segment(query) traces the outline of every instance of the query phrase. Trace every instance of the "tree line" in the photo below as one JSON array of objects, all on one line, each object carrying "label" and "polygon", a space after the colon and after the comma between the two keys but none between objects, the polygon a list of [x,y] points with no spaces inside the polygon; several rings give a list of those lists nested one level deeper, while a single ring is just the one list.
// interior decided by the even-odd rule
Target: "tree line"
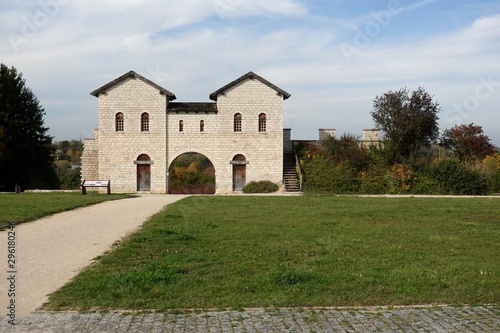
[{"label": "tree line", "polygon": [[[384,134],[383,145],[367,147],[359,144],[358,138],[350,134],[343,134],[340,139],[330,138],[318,144],[303,144],[297,148],[301,169],[304,175],[304,190],[343,193],[483,194],[490,192],[500,192],[500,153],[480,126],[474,123],[457,125],[440,133],[438,124],[440,105],[422,87],[412,92],[405,88],[395,91],[390,91],[374,98],[371,114],[375,124]],[[78,140],[53,142],[43,121],[45,113],[34,93],[26,86],[25,79],[15,68],[0,64],[0,191],[13,191],[16,185],[23,189],[36,188],[78,188],[80,184],[80,171],[72,167],[79,164],[84,145]],[[211,191],[214,186],[213,167],[204,158],[188,155],[177,160],[170,170],[172,186],[178,187],[184,184],[194,187],[207,188]]]},{"label": "tree line", "polygon": [[65,140],[52,143],[53,166],[60,181],[60,189],[80,189],[81,175],[80,169],[81,163],[81,158],[83,151],[83,141],[74,139],[72,140]]},{"label": "tree line", "polygon": [[311,143],[303,143],[296,148],[301,170],[304,176],[304,190],[335,193],[396,194],[453,194],[478,195],[500,191],[500,155],[498,150],[484,133],[482,127],[473,123],[456,125],[439,133],[438,114],[441,110],[439,103],[433,100],[432,96],[421,87],[412,92],[404,88],[397,91],[390,91],[374,98],[371,114],[376,127],[384,133],[384,139],[382,144],[367,147],[361,144],[358,138],[351,134],[344,134],[338,139],[331,137],[317,144]]}]

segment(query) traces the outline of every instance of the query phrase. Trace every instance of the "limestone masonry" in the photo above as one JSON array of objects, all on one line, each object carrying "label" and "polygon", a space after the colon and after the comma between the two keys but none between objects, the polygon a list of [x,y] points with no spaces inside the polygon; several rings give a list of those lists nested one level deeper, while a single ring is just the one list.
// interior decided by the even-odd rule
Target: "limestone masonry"
[{"label": "limestone masonry", "polygon": [[[299,191],[294,153],[294,143],[291,139],[291,130],[283,128],[284,101],[290,97],[288,93],[253,72],[245,74],[209,95],[212,102],[199,103],[188,102],[178,103],[174,94],[137,73],[131,71],[90,93],[98,99],[98,128],[94,133],[94,138],[85,139],[82,160],[82,180],[110,180],[113,193],[127,192],[169,193],[169,166],[180,155],[191,152],[203,154],[211,161],[215,169],[216,194],[240,192],[247,182],[253,181],[268,180],[277,184],[287,191]],[[380,145],[380,131],[376,129],[365,129],[361,142],[362,146]],[[319,140],[336,136],[336,129],[319,129]]]},{"label": "limestone masonry", "polygon": [[291,95],[251,71],[211,94],[210,99],[214,102],[200,103],[176,103],[174,94],[135,72],[131,71],[90,93],[98,98],[98,126],[93,138],[85,140],[82,161],[82,180],[110,180],[113,192],[133,192],[168,193],[168,172],[170,164],[182,153],[195,152],[205,155],[215,165],[216,193],[229,193],[241,190],[248,181],[268,180],[283,185],[283,153],[284,149],[283,120],[284,101]]}]

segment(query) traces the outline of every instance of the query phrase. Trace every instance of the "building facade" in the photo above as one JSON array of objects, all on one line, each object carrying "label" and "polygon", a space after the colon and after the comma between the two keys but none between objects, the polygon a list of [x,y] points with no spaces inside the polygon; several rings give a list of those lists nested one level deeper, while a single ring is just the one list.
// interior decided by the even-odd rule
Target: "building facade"
[{"label": "building facade", "polygon": [[211,161],[215,169],[216,193],[229,193],[240,191],[248,181],[269,180],[281,186],[283,182],[283,154],[284,150],[283,123],[284,100],[290,98],[289,94],[253,72],[245,74],[209,95],[212,102],[202,103],[178,103],[174,94],[137,73],[131,71],[90,93],[98,99],[98,128],[94,132],[94,137],[85,140],[82,161],[82,178],[88,180],[110,180],[113,192],[134,192],[169,193],[169,166],[180,155],[190,152],[201,153]]}]

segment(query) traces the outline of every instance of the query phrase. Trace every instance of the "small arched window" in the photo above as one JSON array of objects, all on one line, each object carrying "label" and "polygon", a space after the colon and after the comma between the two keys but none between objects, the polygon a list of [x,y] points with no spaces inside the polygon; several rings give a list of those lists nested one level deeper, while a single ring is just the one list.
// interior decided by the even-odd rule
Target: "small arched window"
[{"label": "small arched window", "polygon": [[184,127],[184,123],[183,120],[180,120],[179,123],[179,132],[183,132]]},{"label": "small arched window", "polygon": [[204,120],[200,120],[200,132],[204,132],[204,127],[205,125]]},{"label": "small arched window", "polygon": [[242,130],[242,124],[241,126],[242,120],[242,115],[240,113],[236,113],[234,116],[234,132],[241,132]]},{"label": "small arched window", "polygon": [[143,113],[141,116],[141,132],[149,132],[149,114],[147,113]]},{"label": "small arched window", "polygon": [[123,113],[117,113],[115,117],[115,131],[118,132],[123,132],[124,130],[124,117]]},{"label": "small arched window", "polygon": [[259,116],[259,120],[258,131],[261,132],[266,132],[266,114],[262,113]]}]

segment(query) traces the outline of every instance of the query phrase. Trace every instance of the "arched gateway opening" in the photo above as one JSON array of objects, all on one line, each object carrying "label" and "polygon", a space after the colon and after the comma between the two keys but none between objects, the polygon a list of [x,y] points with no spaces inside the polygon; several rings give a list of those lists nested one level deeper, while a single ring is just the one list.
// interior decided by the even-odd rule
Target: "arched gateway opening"
[{"label": "arched gateway opening", "polygon": [[211,161],[204,155],[194,152],[189,152],[178,156],[169,166],[169,194],[215,194],[215,169]]}]

